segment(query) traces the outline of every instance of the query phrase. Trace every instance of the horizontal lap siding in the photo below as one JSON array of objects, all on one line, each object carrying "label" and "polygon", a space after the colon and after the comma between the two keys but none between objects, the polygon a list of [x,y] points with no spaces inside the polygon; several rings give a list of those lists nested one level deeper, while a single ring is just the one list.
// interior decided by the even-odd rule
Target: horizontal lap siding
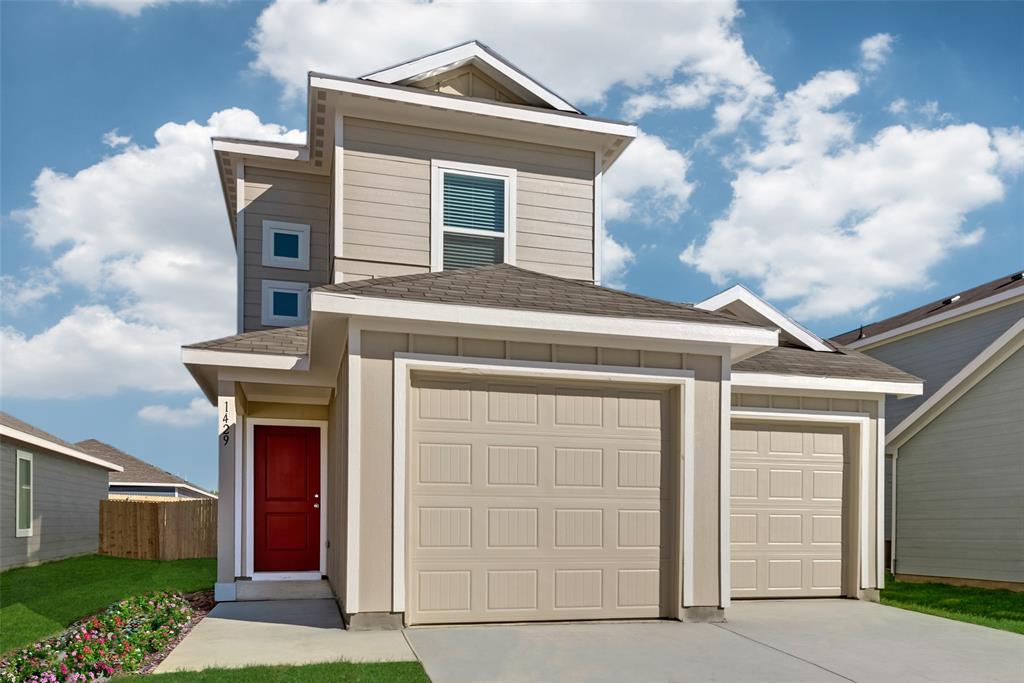
[{"label": "horizontal lap siding", "polygon": [[[0,446],[0,482],[3,486],[0,500],[0,570],[19,565],[36,563],[97,552],[99,535],[99,501],[107,497],[108,473],[103,468],[67,457],[5,440]],[[28,537],[16,537],[16,454],[19,449],[33,454],[33,535]]]},{"label": "horizontal lap siding", "polygon": [[907,574],[1024,582],[1024,467],[1024,397],[1020,394],[1024,383],[1024,352],[1019,350],[899,449],[897,462],[896,531],[897,572]]},{"label": "horizontal lap siding", "polygon": [[[308,282],[311,288],[331,282],[331,243],[330,226],[331,186],[329,177],[285,171],[245,167],[245,236],[244,323],[245,330],[266,329],[261,323],[261,283],[263,279]],[[310,271],[262,266],[262,234],[264,220],[310,224]]]},{"label": "horizontal lap siding", "polygon": [[593,155],[586,152],[364,120],[346,119],[345,128],[343,259],[336,266],[352,278],[428,271],[430,263],[430,159],[517,168],[517,266],[561,276],[589,280],[593,278]]}]

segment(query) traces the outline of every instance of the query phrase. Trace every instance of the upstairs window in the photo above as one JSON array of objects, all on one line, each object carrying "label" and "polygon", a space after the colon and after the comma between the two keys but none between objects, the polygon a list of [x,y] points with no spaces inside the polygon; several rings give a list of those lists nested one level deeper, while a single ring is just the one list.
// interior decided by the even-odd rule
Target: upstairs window
[{"label": "upstairs window", "polygon": [[268,326],[294,326],[303,324],[308,321],[308,283],[267,280],[263,280],[262,284],[261,309],[261,324]]},{"label": "upstairs window", "polygon": [[16,476],[16,537],[25,537],[32,536],[33,531],[32,524],[33,493],[33,457],[31,453],[18,450],[16,456],[17,465]]},{"label": "upstairs window", "polygon": [[431,267],[433,271],[515,262],[515,208],[516,170],[470,164],[433,161],[432,169]]},{"label": "upstairs window", "polygon": [[310,225],[302,224],[265,220],[262,225],[262,265],[267,266],[303,270],[309,270],[310,240]]}]

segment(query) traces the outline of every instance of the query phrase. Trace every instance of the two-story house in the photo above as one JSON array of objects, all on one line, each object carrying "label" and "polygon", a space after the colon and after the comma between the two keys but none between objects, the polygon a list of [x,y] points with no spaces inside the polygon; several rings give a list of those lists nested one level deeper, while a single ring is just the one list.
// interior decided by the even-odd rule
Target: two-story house
[{"label": "two-story house", "polygon": [[823,341],[740,287],[696,305],[663,301],[601,287],[603,176],[638,133],[633,124],[588,116],[483,45],[471,42],[357,78],[309,74],[307,143],[298,146],[222,138],[213,142],[238,259],[238,335],[184,347],[183,361],[219,412],[219,506],[217,599],[240,600],[308,590],[334,593],[352,629],[406,624],[651,617],[719,620],[733,598],[776,596],[875,596],[882,581],[881,417],[886,394],[918,394],[920,381],[879,361]]},{"label": "two-story house", "polygon": [[893,573],[906,580],[941,581],[1024,589],[1024,274],[1018,272],[926,304],[837,337],[840,342],[924,379],[923,395],[886,405],[887,527]]}]

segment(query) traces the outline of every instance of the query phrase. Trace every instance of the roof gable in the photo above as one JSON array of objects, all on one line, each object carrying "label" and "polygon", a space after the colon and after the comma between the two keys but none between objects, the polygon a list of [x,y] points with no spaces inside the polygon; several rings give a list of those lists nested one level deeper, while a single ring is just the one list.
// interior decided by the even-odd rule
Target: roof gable
[{"label": "roof gable", "polygon": [[581,114],[580,110],[485,45],[476,41],[471,41],[364,75],[361,79],[383,83],[420,87],[433,91],[528,105]]},{"label": "roof gable", "polygon": [[185,487],[206,495],[215,497],[213,494],[184,479],[124,452],[110,445],[95,439],[77,442],[76,447],[95,456],[120,465],[124,471],[111,473],[109,480],[111,484],[141,484]]},{"label": "roof gable", "polygon": [[729,313],[739,319],[754,324],[777,326],[780,331],[783,339],[803,346],[814,351],[833,352],[835,349],[819,337],[743,286],[738,284],[695,305],[695,307],[704,310]]},{"label": "roof gable", "polygon": [[116,473],[122,470],[120,465],[84,452],[76,446],[23,421],[5,412],[0,411],[0,435],[13,439],[56,453],[99,466]]}]

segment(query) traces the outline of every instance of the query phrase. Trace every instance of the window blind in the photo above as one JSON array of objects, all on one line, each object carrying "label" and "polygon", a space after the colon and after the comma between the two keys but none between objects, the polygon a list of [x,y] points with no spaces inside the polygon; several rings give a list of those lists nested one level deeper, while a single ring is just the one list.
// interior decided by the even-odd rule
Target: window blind
[{"label": "window blind", "polygon": [[443,255],[443,269],[448,270],[501,263],[504,261],[504,239],[500,237],[487,237],[467,235],[449,232],[444,234]]},{"label": "window blind", "polygon": [[505,228],[505,181],[500,178],[493,178],[445,172],[443,180],[443,220],[446,227],[466,228],[504,232]]}]

